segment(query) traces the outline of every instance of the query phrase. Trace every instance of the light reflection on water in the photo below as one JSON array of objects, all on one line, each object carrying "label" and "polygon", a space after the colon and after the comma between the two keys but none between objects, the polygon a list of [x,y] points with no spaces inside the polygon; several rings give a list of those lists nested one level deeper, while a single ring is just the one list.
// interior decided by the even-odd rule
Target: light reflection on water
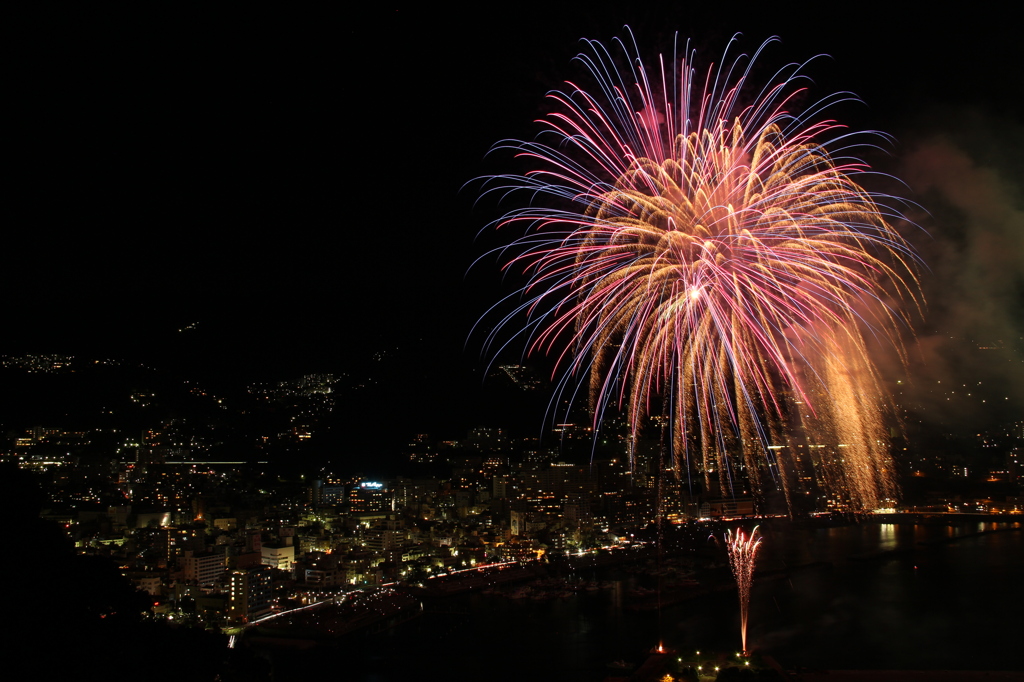
[{"label": "light reflection on water", "polygon": [[[1003,532],[966,538],[972,533],[1020,524],[968,524],[954,527],[878,524],[873,547],[867,526],[829,529],[827,549],[835,566],[829,571],[797,571],[792,574],[790,584],[761,584],[752,599],[761,609],[750,616],[755,645],[770,650],[787,663],[835,669],[1022,669],[1014,653],[1019,633],[1017,610],[1024,601],[1024,543],[1021,532]],[[797,531],[779,539],[781,553],[791,552],[801,533]],[[872,558],[872,552],[896,550],[895,554]],[[956,538],[956,542],[942,542],[943,538]]]},{"label": "light reflection on water", "polygon": [[878,525],[879,531],[879,536],[878,545],[881,550],[886,550],[895,549],[897,544],[896,533],[896,524],[883,523]]},{"label": "light reflection on water", "polygon": [[[775,522],[762,524],[763,543],[758,569],[791,568],[788,578],[754,581],[749,633],[752,648],[774,655],[783,665],[830,669],[1022,669],[1017,657],[1020,605],[1024,603],[1024,533],[1017,531],[965,537],[977,532],[1021,524],[966,523],[956,526],[865,523],[831,528],[810,528]],[[452,679],[485,677],[489,680],[554,679],[585,682],[601,680],[610,674],[605,664],[617,660],[639,663],[660,638],[678,650],[730,651],[739,645],[739,615],[735,592],[718,593],[665,608],[660,614],[629,610],[629,590],[652,579],[617,568],[586,572],[579,577],[613,582],[613,588],[550,601],[517,600],[479,593],[456,596],[427,606],[447,610],[449,614],[429,613],[403,626],[393,636],[360,640],[345,656],[353,680],[397,680],[441,670]],[[832,564],[800,569],[793,568],[813,561]]]}]

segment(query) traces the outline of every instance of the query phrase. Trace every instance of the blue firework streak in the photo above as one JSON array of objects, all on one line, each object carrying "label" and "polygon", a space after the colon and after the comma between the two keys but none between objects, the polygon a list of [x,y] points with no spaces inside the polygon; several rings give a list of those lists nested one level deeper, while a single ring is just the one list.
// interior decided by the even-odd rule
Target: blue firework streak
[{"label": "blue firework streak", "polygon": [[555,110],[541,121],[545,130],[533,141],[505,140],[495,146],[530,161],[532,171],[486,178],[486,191],[527,199],[494,224],[502,231],[520,226],[523,234],[504,248],[507,268],[520,268],[530,276],[515,311],[499,321],[486,343],[490,348],[508,327],[526,338],[529,351],[557,354],[561,371],[557,395],[587,384],[596,431],[611,404],[625,409],[632,448],[648,417],[668,415],[675,472],[697,471],[733,491],[733,472],[742,468],[756,493],[769,476],[779,482],[791,502],[798,472],[808,469],[838,506],[865,510],[895,495],[883,418],[886,399],[865,342],[868,334],[896,339],[905,301],[919,305],[915,253],[892,225],[904,220],[891,197],[866,190],[857,180],[871,170],[851,153],[882,134],[853,132],[822,116],[830,106],[853,97],[840,92],[796,113],[794,104],[803,91],[805,64],[787,64],[760,86],[753,84],[752,66],[774,39],[764,42],[753,56],[731,56],[733,38],[720,64],[699,72],[689,46],[647,69],[631,36],[614,41],[615,52],[592,40],[578,57],[594,86],[589,89],[571,82],[549,95]]}]

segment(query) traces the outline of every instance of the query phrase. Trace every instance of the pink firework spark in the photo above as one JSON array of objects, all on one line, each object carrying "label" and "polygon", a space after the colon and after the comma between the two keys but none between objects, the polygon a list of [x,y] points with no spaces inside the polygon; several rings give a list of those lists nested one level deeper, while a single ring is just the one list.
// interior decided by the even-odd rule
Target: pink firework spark
[{"label": "pink firework spark", "polygon": [[739,472],[756,493],[773,480],[792,505],[792,482],[809,472],[832,498],[852,509],[869,509],[896,495],[884,418],[889,403],[866,345],[869,337],[889,338],[899,348],[896,329],[906,318],[899,301],[919,303],[914,252],[892,223],[904,220],[888,196],[868,191],[857,181],[871,170],[851,154],[859,135],[820,115],[832,104],[853,98],[845,93],[827,97],[799,113],[793,109],[802,89],[804,64],[787,64],[765,83],[755,84],[751,65],[775,39],[763,43],[753,57],[725,55],[720,65],[699,72],[689,47],[647,69],[631,36],[614,41],[627,66],[618,69],[613,51],[592,40],[578,57],[594,85],[589,89],[573,84],[549,95],[555,106],[536,141],[506,140],[499,144],[535,166],[529,173],[487,177],[485,191],[529,197],[527,205],[510,211],[496,224],[503,231],[520,226],[525,233],[502,250],[509,268],[521,268],[529,277],[516,310],[495,324],[486,346],[523,315],[529,322],[516,333],[528,339],[528,349],[557,355],[564,371],[557,392],[573,391],[573,381],[587,382],[596,433],[610,405],[626,412],[631,450],[648,417],[670,416],[672,464],[677,476],[701,471],[709,488],[715,476],[722,490],[732,490]]},{"label": "pink firework spark", "polygon": [[726,542],[731,569],[737,584],[740,607],[742,651],[747,655],[747,628],[749,612],[749,600],[757,554],[762,539],[757,537],[759,527],[755,527],[748,538],[740,529],[735,534],[727,530]]}]

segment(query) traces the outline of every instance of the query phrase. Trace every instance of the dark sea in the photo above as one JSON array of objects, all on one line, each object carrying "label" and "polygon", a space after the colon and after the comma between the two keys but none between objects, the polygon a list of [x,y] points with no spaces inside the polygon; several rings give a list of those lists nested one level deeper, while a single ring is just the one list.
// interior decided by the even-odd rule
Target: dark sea
[{"label": "dark sea", "polygon": [[[761,526],[763,542],[756,567],[762,571],[789,570],[755,580],[751,595],[748,643],[751,650],[772,656],[786,668],[922,670],[1024,670],[1024,534],[1019,523],[896,524],[871,522],[835,527],[805,527],[775,520]],[[734,590],[709,594],[654,611],[630,610],[630,591],[657,579],[624,566],[580,571],[579,579],[604,581],[607,589],[548,600],[514,599],[495,594],[472,593],[425,601],[425,614],[385,633],[357,636],[337,647],[281,657],[275,661],[275,679],[337,679],[369,682],[416,679],[556,680],[571,682],[597,682],[614,673],[607,665],[615,660],[638,664],[659,641],[688,657],[698,651],[737,652],[740,648],[738,596]]]}]

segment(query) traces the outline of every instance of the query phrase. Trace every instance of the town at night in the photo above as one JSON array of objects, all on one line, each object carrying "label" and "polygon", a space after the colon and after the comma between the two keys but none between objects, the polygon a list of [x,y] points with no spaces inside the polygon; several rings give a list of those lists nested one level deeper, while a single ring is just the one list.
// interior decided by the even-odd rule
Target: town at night
[{"label": "town at night", "polygon": [[614,681],[1019,680],[1024,550],[1024,126],[1019,42],[999,12],[850,8],[688,7],[662,1],[634,8],[603,2],[468,11],[391,7],[339,11],[68,8],[24,16],[14,46],[5,265],[0,273],[7,313],[0,345],[0,485],[17,559],[4,563],[10,661],[24,679],[280,681],[439,679]]}]

